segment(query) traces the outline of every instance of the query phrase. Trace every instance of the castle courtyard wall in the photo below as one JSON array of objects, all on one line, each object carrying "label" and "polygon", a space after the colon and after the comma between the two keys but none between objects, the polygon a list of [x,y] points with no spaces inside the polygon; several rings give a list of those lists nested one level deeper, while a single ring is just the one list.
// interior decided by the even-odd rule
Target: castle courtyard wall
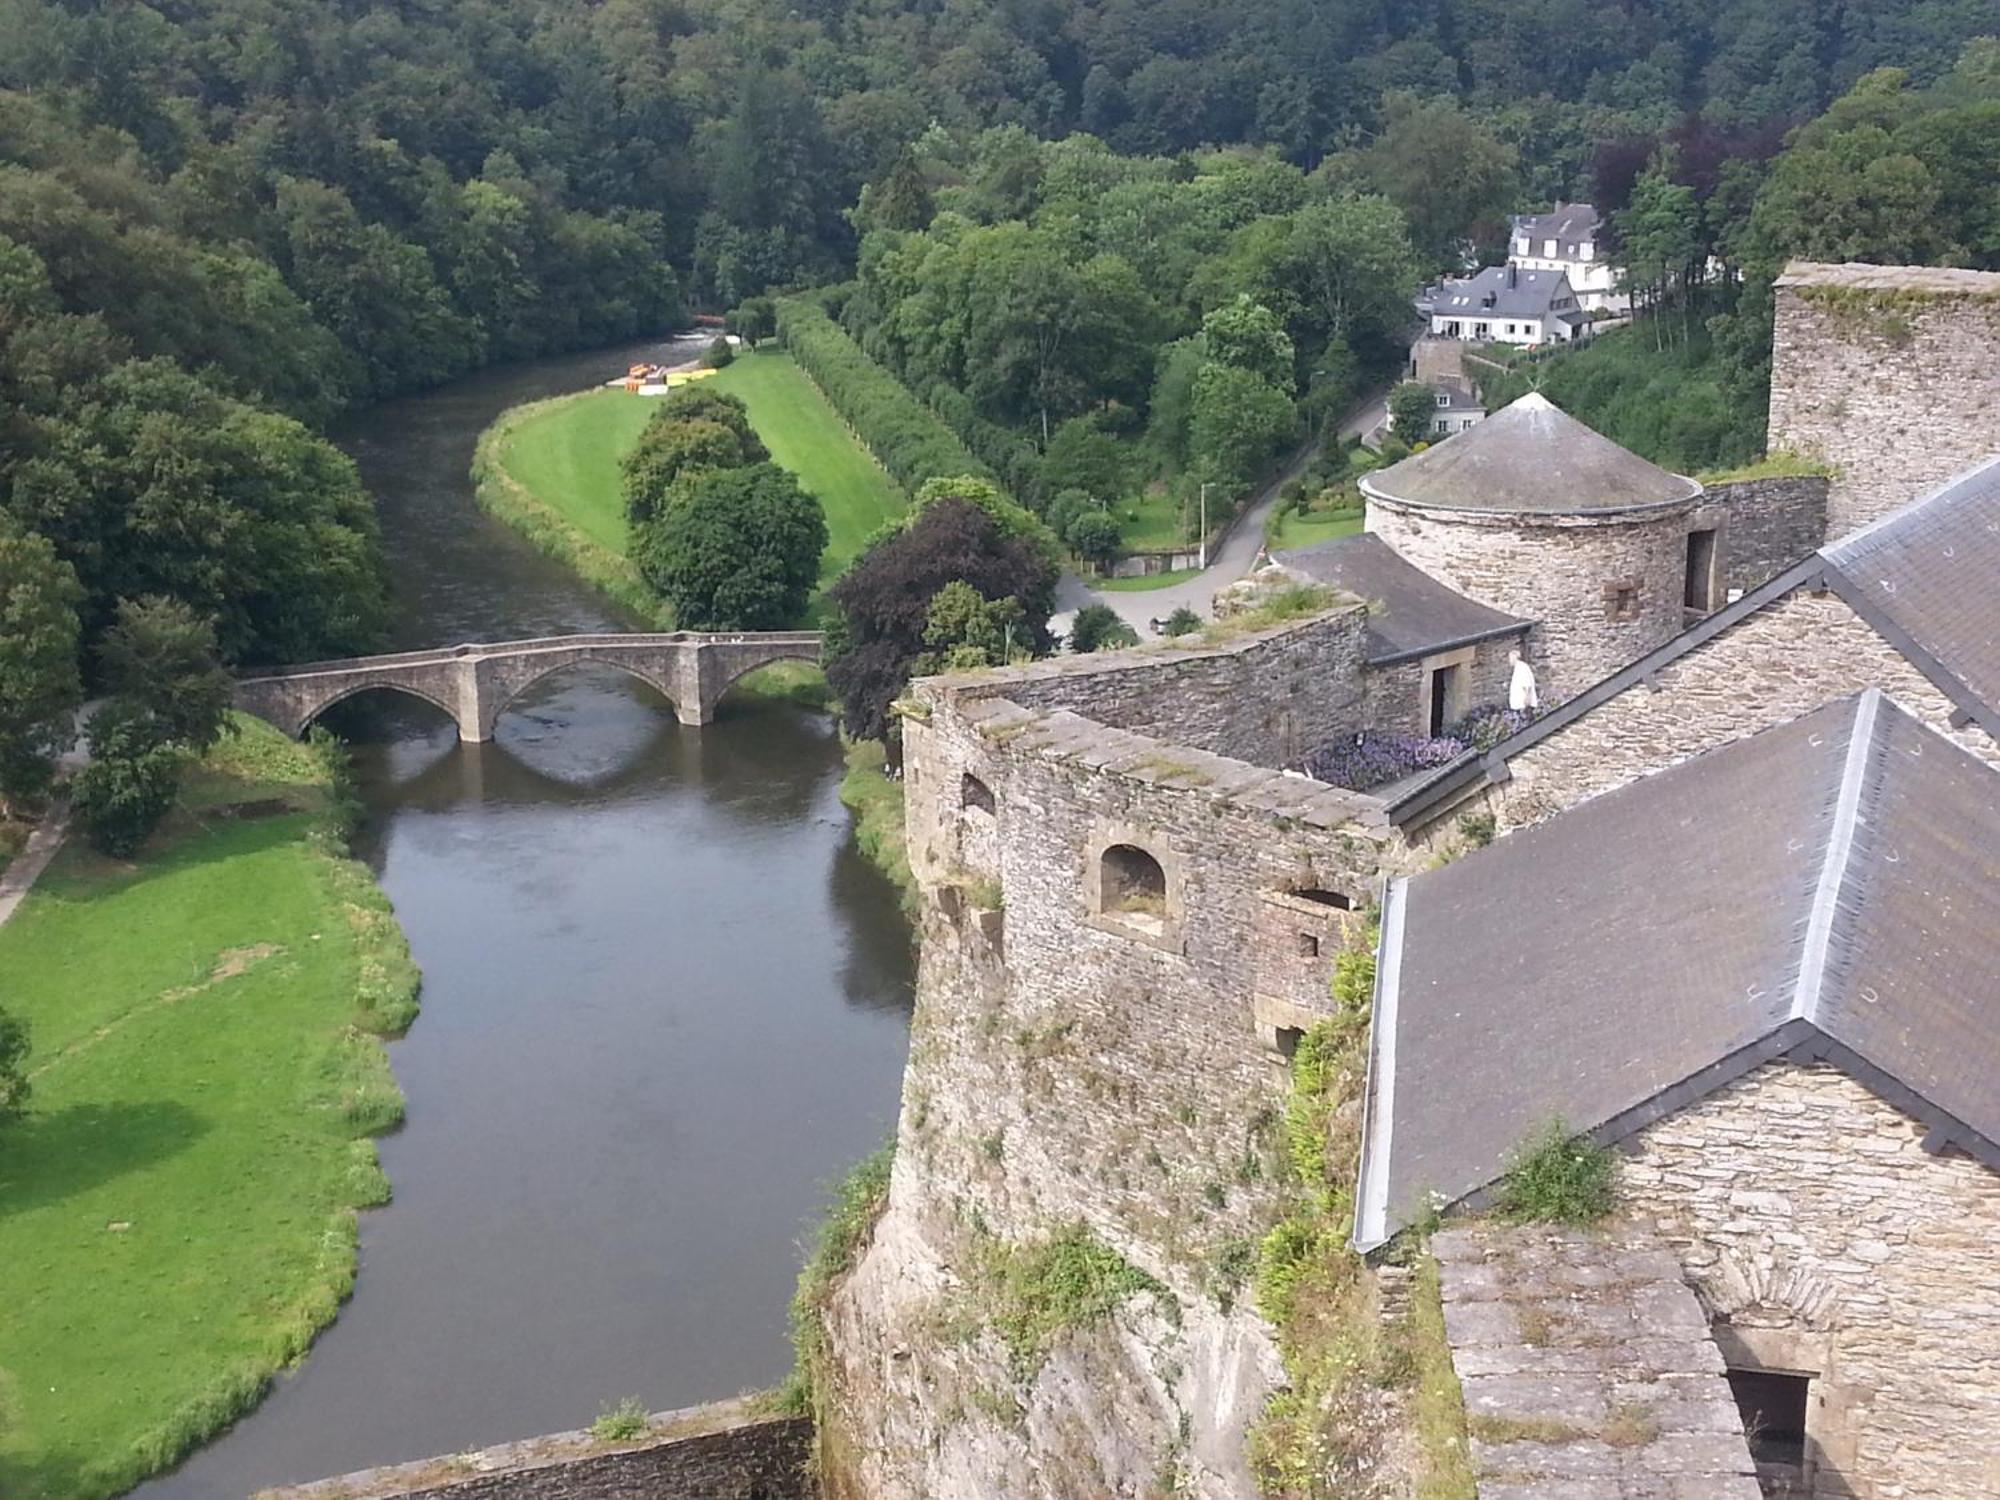
[{"label": "castle courtyard wall", "polygon": [[1777,280],[1767,447],[1822,457],[1836,468],[1829,499],[1827,540],[1834,540],[1921,497],[1992,454],[2000,428],[2000,274],[1965,270],[1795,263]]},{"label": "castle courtyard wall", "polygon": [[1971,1500],[2000,1493],[2000,1176],[1960,1153],[1933,1155],[1923,1149],[1924,1128],[1832,1066],[1773,1063],[1638,1133],[1620,1170],[1620,1201],[1673,1245],[1708,1311],[1728,1364],[1810,1375],[1807,1442],[1818,1471],[1811,1495],[1869,1500]]},{"label": "castle courtyard wall", "polygon": [[1720,608],[1734,592],[1749,592],[1820,548],[1827,540],[1827,512],[1831,479],[1825,474],[1786,475],[1710,483],[1705,488],[1705,504],[1691,523],[1696,527],[1719,524],[1720,589],[1713,603]]}]

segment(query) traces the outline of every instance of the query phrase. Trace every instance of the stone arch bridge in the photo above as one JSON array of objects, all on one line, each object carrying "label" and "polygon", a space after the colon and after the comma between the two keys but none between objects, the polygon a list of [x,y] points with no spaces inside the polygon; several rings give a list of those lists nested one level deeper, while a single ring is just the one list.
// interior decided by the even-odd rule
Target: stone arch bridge
[{"label": "stone arch bridge", "polygon": [[503,709],[524,690],[553,673],[585,662],[613,667],[646,682],[671,701],[682,724],[708,724],[723,693],[745,673],[780,660],[820,661],[822,637],[816,632],[580,634],[303,664],[238,679],[234,704],[297,738],[325,709],[372,688],[398,691],[431,703],[453,717],[463,741],[488,741]]}]

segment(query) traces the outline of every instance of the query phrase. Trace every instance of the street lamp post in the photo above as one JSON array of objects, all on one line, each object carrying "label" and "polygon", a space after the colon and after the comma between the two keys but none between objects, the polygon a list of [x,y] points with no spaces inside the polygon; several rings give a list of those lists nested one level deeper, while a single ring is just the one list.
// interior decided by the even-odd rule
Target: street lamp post
[{"label": "street lamp post", "polygon": [[1200,485],[1200,528],[1199,551],[1199,568],[1205,570],[1208,565],[1207,499],[1209,483],[1205,482]]}]

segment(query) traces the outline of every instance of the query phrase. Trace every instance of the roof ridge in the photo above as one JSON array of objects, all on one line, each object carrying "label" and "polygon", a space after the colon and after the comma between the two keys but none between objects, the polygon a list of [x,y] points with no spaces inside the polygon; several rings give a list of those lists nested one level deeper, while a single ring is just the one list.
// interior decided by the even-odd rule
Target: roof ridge
[{"label": "roof ridge", "polygon": [[1858,696],[1821,867],[1813,890],[1789,1018],[1816,1022],[1836,939],[1836,918],[1852,869],[1856,835],[1872,810],[1880,780],[1874,751],[1878,743],[1884,693],[1872,686]]}]

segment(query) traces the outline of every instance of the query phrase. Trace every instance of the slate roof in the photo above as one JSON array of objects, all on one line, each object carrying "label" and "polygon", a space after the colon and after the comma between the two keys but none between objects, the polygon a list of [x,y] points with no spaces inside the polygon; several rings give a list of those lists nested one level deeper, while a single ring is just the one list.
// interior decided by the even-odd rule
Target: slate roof
[{"label": "slate roof", "polygon": [[1385,666],[1483,640],[1526,631],[1534,622],[1477,603],[1430,576],[1401,557],[1376,535],[1360,534],[1274,554],[1276,563],[1315,582],[1332,584],[1371,603],[1366,626],[1367,662],[1374,666]]},{"label": "slate roof", "polygon": [[1464,318],[1538,320],[1552,315],[1551,301],[1560,293],[1570,292],[1565,272],[1497,266],[1484,268],[1469,278],[1443,281],[1425,290],[1418,300],[1419,310],[1429,315]]},{"label": "slate roof", "polygon": [[1553,210],[1545,214],[1512,216],[1513,234],[1531,239],[1530,255],[1542,255],[1542,242],[1552,238],[1558,241],[1562,259],[1579,259],[1580,242],[1595,240],[1601,220],[1593,205],[1585,203],[1564,204],[1559,202]]},{"label": "slate roof", "polygon": [[1567,415],[1538,392],[1530,392],[1476,425],[1398,463],[1363,476],[1359,486],[1368,497],[1410,505],[1450,510],[1552,514],[1597,514],[1648,510],[1691,502],[1703,493],[1697,481],[1663,470]]},{"label": "slate roof", "polygon": [[1776,1058],[1831,1062],[1932,1129],[1927,1145],[1955,1145],[2000,1171],[2000,776],[1872,689],[1589,801],[1458,862],[1392,884],[1384,904],[1355,1243],[1372,1250],[1425,1212],[1431,1198],[1475,1201],[1507,1171],[1511,1150],[1553,1118],[1612,1143]]},{"label": "slate roof", "polygon": [[[1439,804],[1481,780],[1505,780],[1507,762],[1777,600],[1801,588],[1827,588],[1840,597],[1956,705],[1962,715],[2000,741],[2000,606],[1993,601],[1993,581],[2000,576],[2000,457],[1995,457],[1896,512],[1822,549],[1483,753],[1472,752],[1406,789],[1389,807],[1390,820],[1402,828],[1420,822]],[[1439,452],[1493,424],[1493,419],[1439,446]]]},{"label": "slate roof", "polygon": [[1445,404],[1435,407],[1436,411],[1449,414],[1460,414],[1471,411],[1484,411],[1484,403],[1469,381],[1461,377],[1439,376],[1425,382],[1435,394],[1447,397]]}]

